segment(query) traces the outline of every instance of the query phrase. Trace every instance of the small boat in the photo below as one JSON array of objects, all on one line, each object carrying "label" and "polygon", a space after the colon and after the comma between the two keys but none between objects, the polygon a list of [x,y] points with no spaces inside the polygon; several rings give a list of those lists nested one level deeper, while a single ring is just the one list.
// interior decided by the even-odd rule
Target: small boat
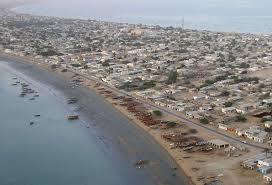
[{"label": "small boat", "polygon": [[42,115],[36,114],[38,115],[34,115],[34,117],[40,117]]},{"label": "small boat", "polygon": [[26,94],[25,93],[21,93],[20,96],[20,97],[24,97]]},{"label": "small boat", "polygon": [[38,93],[37,95],[34,95],[34,97],[39,97]]},{"label": "small boat", "polygon": [[77,115],[70,115],[72,116],[67,116],[67,119],[70,120],[78,120],[79,118],[79,116]]},{"label": "small boat", "polygon": [[34,123],[35,122],[30,122],[30,125],[33,125]]},{"label": "small boat", "polygon": [[35,91],[33,90],[29,90],[28,93],[31,94],[35,93]]},{"label": "small boat", "polygon": [[141,160],[137,161],[134,165],[137,167],[140,167],[148,164],[149,162],[145,160]]},{"label": "small boat", "polygon": [[74,104],[78,102],[78,99],[74,98],[70,98],[72,99],[69,99],[67,103],[70,104]]},{"label": "small boat", "polygon": [[22,87],[28,87],[29,85],[24,83],[23,82]]},{"label": "small boat", "polygon": [[36,99],[34,98],[30,98],[31,99],[28,99],[32,101]]},{"label": "small boat", "polygon": [[17,84],[18,83],[13,83],[12,86],[16,86]]}]

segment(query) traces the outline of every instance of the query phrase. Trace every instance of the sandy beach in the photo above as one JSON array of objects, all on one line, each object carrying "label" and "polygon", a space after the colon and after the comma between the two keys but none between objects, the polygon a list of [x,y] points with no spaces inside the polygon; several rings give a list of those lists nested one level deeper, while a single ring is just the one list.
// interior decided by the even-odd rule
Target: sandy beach
[{"label": "sandy beach", "polygon": [[[25,74],[42,82],[51,84],[57,89],[61,89],[65,91],[67,97],[80,97],[79,103],[83,109],[79,112],[84,116],[93,119],[92,115],[104,117],[109,121],[118,117],[126,119],[125,124],[108,125],[107,122],[103,123],[98,123],[94,126],[99,128],[104,135],[110,135],[110,138],[104,140],[108,148],[112,144],[116,145],[128,155],[135,159],[145,159],[150,158],[157,149],[149,148],[148,151],[142,151],[141,140],[151,143],[152,146],[161,145],[159,153],[163,153],[162,155],[163,161],[157,162],[152,161],[150,167],[151,172],[156,174],[154,177],[158,183],[164,184],[165,180],[161,179],[166,170],[170,177],[166,179],[173,181],[169,184],[174,184],[178,183],[178,179],[185,174],[189,180],[186,180],[186,184],[194,184],[199,185],[211,182],[215,180],[223,184],[255,184],[261,181],[261,176],[257,176],[256,180],[246,178],[255,172],[242,170],[239,165],[239,161],[248,156],[252,155],[252,153],[245,154],[241,157],[231,159],[221,150],[208,153],[195,152],[193,153],[187,152],[180,149],[173,149],[169,143],[161,137],[162,134],[180,131],[181,132],[190,132],[190,128],[175,118],[166,114],[160,119],[165,120],[170,120],[179,123],[175,129],[153,129],[147,126],[125,107],[121,105],[122,101],[114,98],[103,92],[107,90],[113,91],[102,85],[98,86],[95,81],[79,76],[72,71],[63,72],[59,69],[52,71],[49,66],[38,62],[34,62],[28,58],[24,58],[3,54],[1,58],[10,61],[19,61],[17,62],[11,62],[10,65],[17,70],[24,72]],[[81,80],[81,86],[76,88],[75,90],[71,90],[68,84],[75,78]],[[94,111],[92,105],[96,105],[100,107],[101,102],[111,109],[110,113],[107,108],[105,108]],[[201,132],[196,135],[206,139],[213,139],[214,136]],[[131,136],[135,137],[134,131],[137,131],[139,143],[136,138],[131,138]],[[61,79],[61,82],[67,81],[65,83],[56,82],[56,77]],[[114,96],[121,96],[117,92],[113,92]],[[165,169],[170,160],[171,165]],[[40,71],[38,76],[36,71]],[[107,143],[109,140],[111,144]]]},{"label": "sandy beach", "polygon": [[176,162],[161,145],[157,145],[159,140],[154,139],[153,135],[143,131],[143,127],[148,132],[149,129],[142,126],[139,120],[133,119],[129,117],[130,115],[120,108],[114,106],[111,100],[100,95],[98,90],[93,88],[95,83],[87,80],[81,86],[74,89],[71,86],[70,78],[76,74],[71,72],[63,73],[59,71],[52,71],[47,65],[35,63],[35,66],[28,58],[24,58],[2,54],[0,57],[2,61],[8,61],[9,66],[25,75],[49,86],[67,98],[72,97],[79,97],[79,100],[77,104],[78,111],[77,112],[84,123],[89,124],[89,120],[92,120],[91,129],[95,129],[95,132],[97,132],[98,138],[104,144],[105,152],[111,153],[117,147],[120,156],[125,156],[132,167],[137,160],[146,160],[150,163],[142,170],[151,177],[156,184],[169,184],[173,185],[178,184],[191,184],[190,180],[186,178],[184,172],[180,169]]}]

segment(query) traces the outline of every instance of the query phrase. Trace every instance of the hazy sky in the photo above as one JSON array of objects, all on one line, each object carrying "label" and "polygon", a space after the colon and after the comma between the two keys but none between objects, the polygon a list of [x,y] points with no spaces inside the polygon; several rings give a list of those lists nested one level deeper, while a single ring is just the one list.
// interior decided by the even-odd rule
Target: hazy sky
[{"label": "hazy sky", "polygon": [[260,16],[264,16],[271,15],[272,0],[0,0],[0,4],[11,4],[15,2],[29,2],[42,1],[46,2],[51,1],[50,10],[46,11],[53,11],[60,7],[68,8],[69,10],[80,11],[92,11],[94,15],[97,13],[101,14],[102,13],[115,15],[116,14],[148,14],[156,16],[162,15],[162,16],[166,15],[170,16],[174,15],[189,14],[207,14],[205,13],[216,15],[230,15]]}]

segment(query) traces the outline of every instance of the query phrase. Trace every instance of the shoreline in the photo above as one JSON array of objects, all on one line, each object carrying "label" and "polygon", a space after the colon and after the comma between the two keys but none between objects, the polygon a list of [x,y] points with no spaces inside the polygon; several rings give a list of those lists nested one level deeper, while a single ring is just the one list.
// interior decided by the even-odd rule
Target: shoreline
[{"label": "shoreline", "polygon": [[[44,17],[48,17],[64,19],[77,20],[82,20],[86,21],[90,20],[107,23],[119,24],[138,25],[140,24],[146,26],[159,26],[165,28],[167,27],[182,28],[182,26],[178,25],[177,26],[173,25],[166,25],[160,24],[146,23],[138,22],[138,23],[126,21],[111,20],[105,19],[88,18],[80,17],[74,17],[46,15],[39,14],[33,13],[28,13],[22,12],[17,10],[18,6],[13,6],[15,7],[7,8],[3,8],[6,9],[17,14],[21,14],[33,16]],[[237,31],[226,31],[214,29],[204,28],[199,28],[189,27],[187,28],[183,28],[186,30],[194,30],[202,32],[211,32],[215,33],[232,34],[254,35],[259,36],[265,36],[263,37],[269,36],[272,34],[270,33],[254,32],[246,31],[242,31],[240,32],[236,30]]]},{"label": "shoreline", "polygon": [[[193,129],[197,129],[197,134],[193,135],[207,140],[216,139],[217,137],[211,131],[206,132],[202,132],[203,129],[197,125],[188,124],[174,115],[170,114],[166,110],[167,120],[179,123],[177,127],[169,130],[153,129],[147,126],[133,114],[123,107],[118,105],[115,100],[103,93],[99,88],[95,88],[95,82],[99,79],[94,79],[90,77],[72,70],[68,70],[68,72],[63,73],[60,67],[57,71],[52,71],[48,64],[44,64],[43,62],[39,62],[33,58],[17,56],[13,54],[2,53],[7,58],[12,58],[16,61],[17,60],[30,65],[35,66],[41,69],[61,77],[68,81],[72,79],[76,76],[84,81],[80,85],[89,92],[93,92],[98,95],[99,99],[100,99],[122,116],[126,118],[127,122],[131,122],[135,129],[140,129],[142,133],[146,134],[149,136],[148,140],[159,145],[164,152],[166,152],[167,156],[174,160],[174,166],[178,166],[181,175],[183,174],[188,180],[189,184],[199,185],[208,184],[211,182],[218,180],[224,184],[236,183],[239,178],[239,184],[247,184],[252,182],[248,176],[254,176],[253,172],[244,170],[240,168],[240,162],[247,156],[255,155],[255,152],[246,153],[246,156],[242,155],[231,159],[225,155],[223,150],[215,151],[211,153],[199,152],[193,153],[185,151],[182,149],[173,149],[168,141],[162,138],[162,134],[181,132],[189,132]],[[117,137],[121,140],[119,144],[129,146],[126,139]],[[133,98],[137,101],[141,102],[143,101],[134,96],[128,95],[129,98]],[[107,85],[110,91],[114,91],[114,88],[112,88],[106,84],[104,89],[108,89]],[[262,178],[258,176],[254,181],[259,182]],[[121,91],[116,90],[116,95]],[[220,162],[224,165],[221,168]],[[103,82],[101,86],[104,86]],[[146,104],[148,107],[149,103]],[[152,106],[151,103],[149,108]],[[1,58],[1,52],[0,53]]]},{"label": "shoreline", "polygon": [[[193,182],[191,175],[183,168],[173,154],[172,155],[166,147],[167,143],[163,144],[161,139],[160,139],[150,132],[150,128],[145,126],[145,125],[135,118],[132,118],[130,114],[123,109],[114,105],[114,102],[110,101],[109,99],[104,97],[98,90],[93,88],[89,86],[82,85],[82,87],[86,89],[88,91],[97,94],[107,105],[108,106],[116,110],[119,114],[130,122],[136,127],[140,129],[143,133],[148,134],[148,135],[155,143],[155,144],[159,145],[162,151],[160,151],[172,159],[176,165],[180,174],[182,176],[186,179],[184,179],[188,184],[188,185],[192,184],[193,185],[198,185],[198,183],[197,182]],[[0,58],[4,58],[4,60],[14,61],[28,65],[32,65],[41,69],[45,71],[56,75],[67,80],[67,84],[69,82],[69,78],[58,71],[58,72],[54,71],[54,72],[50,69],[48,65],[40,63],[36,64],[35,59],[31,59],[27,57],[23,57],[4,53],[0,52]],[[70,71],[68,71],[74,74],[76,74]]]}]

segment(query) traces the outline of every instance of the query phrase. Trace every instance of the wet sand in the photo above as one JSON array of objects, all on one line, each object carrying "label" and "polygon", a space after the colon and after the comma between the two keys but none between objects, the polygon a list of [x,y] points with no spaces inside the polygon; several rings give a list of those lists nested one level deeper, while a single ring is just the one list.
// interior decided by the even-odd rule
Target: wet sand
[{"label": "wet sand", "polygon": [[179,167],[177,164],[163,148],[151,136],[116,109],[109,104],[105,99],[95,92],[81,86],[74,89],[71,86],[68,79],[53,72],[36,66],[36,65],[21,62],[18,58],[9,57],[0,55],[0,60],[9,61],[8,64],[14,69],[35,80],[48,86],[56,91],[56,95],[58,96],[64,101],[69,98],[77,97],[79,100],[76,105],[72,105],[81,118],[83,125],[90,125],[90,128],[84,128],[89,129],[91,134],[95,133],[98,143],[103,145],[105,153],[112,156],[112,160],[121,165],[129,163],[134,169],[134,163],[139,160],[146,160],[150,163],[140,170],[141,176],[148,179],[139,179],[136,173],[133,180],[143,185],[152,180],[153,184],[164,185],[168,184],[175,185],[183,185],[191,183],[181,170],[174,170]]}]

